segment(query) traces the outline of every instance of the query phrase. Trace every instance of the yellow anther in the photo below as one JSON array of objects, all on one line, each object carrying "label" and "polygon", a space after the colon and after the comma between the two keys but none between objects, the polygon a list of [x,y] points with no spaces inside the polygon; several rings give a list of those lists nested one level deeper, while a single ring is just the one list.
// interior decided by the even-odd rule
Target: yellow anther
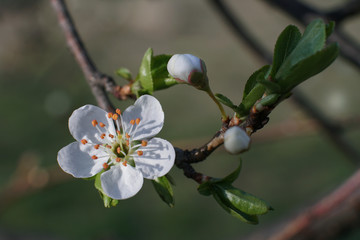
[{"label": "yellow anther", "polygon": [[114,135],[110,134],[109,135],[110,138],[114,138]]},{"label": "yellow anther", "polygon": [[139,125],[140,121],[140,118],[137,118],[136,120],[136,124]]},{"label": "yellow anther", "polygon": [[103,167],[105,170],[110,166],[106,163],[104,163],[103,166]]},{"label": "yellow anther", "polygon": [[99,149],[100,145],[98,144],[94,146],[95,149]]},{"label": "yellow anther", "polygon": [[118,148],[116,149],[118,154],[122,153],[121,152],[121,148],[120,147],[116,147]]},{"label": "yellow anther", "polygon": [[99,158],[95,155],[94,154],[91,158],[94,160],[98,159]]},{"label": "yellow anther", "polygon": [[127,166],[127,161],[126,160],[122,163],[124,165],[122,166]]},{"label": "yellow anther", "polygon": [[99,124],[100,127],[105,127],[105,124],[101,122]]},{"label": "yellow anther", "polygon": [[116,162],[121,162],[122,159],[118,157],[116,158]]},{"label": "yellow anther", "polygon": [[85,145],[86,144],[89,142],[85,139],[83,139],[82,138],[81,143]]},{"label": "yellow anther", "polygon": [[138,156],[142,156],[143,155],[143,151],[137,151]]},{"label": "yellow anther", "polygon": [[135,124],[135,120],[130,120],[130,124],[133,125]]},{"label": "yellow anther", "polygon": [[142,140],[141,144],[143,147],[147,146],[147,142],[148,141]]},{"label": "yellow anther", "polygon": [[98,123],[96,120],[92,120],[92,125],[95,127]]},{"label": "yellow anther", "polygon": [[105,138],[106,134],[104,133],[102,134],[101,134],[100,138],[103,139]]},{"label": "yellow anther", "polygon": [[108,112],[107,116],[109,117],[107,118],[112,118],[113,117],[113,113],[109,112]]},{"label": "yellow anther", "polygon": [[116,109],[116,113],[119,115],[121,115],[121,110],[120,109]]},{"label": "yellow anther", "polygon": [[117,121],[116,120],[118,119],[118,115],[117,114],[113,114],[112,116],[113,120]]}]

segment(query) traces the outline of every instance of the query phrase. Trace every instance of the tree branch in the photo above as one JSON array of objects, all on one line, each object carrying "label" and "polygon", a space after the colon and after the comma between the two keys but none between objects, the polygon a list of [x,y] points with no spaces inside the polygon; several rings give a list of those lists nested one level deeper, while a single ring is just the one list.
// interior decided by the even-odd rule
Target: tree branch
[{"label": "tree branch", "polygon": [[[312,118],[316,120],[333,144],[354,164],[359,164],[360,160],[360,156],[354,148],[347,141],[342,135],[342,128],[325,116],[325,114],[308,101],[299,90],[294,89],[293,92],[292,98],[295,103]],[[223,1],[219,0],[210,0],[210,2],[214,7],[214,8],[231,28],[239,39],[246,42],[250,46],[253,53],[261,58],[268,63],[272,62],[271,54],[255,39],[251,35],[248,31],[235,16]],[[273,0],[280,3],[299,18],[304,19],[308,19],[310,14],[316,15],[316,11],[303,4],[295,0],[291,1]]]},{"label": "tree branch", "polygon": [[109,76],[99,71],[90,57],[77,31],[74,23],[72,19],[65,3],[63,0],[51,0],[54,10],[56,11],[59,23],[65,35],[68,46],[71,51],[84,74],[87,81],[96,99],[99,106],[107,111],[114,111],[114,108],[109,99],[107,93],[108,92],[112,94],[117,98],[123,100],[129,98],[133,99],[136,97],[132,94],[129,84],[122,87],[117,85],[113,79]]}]

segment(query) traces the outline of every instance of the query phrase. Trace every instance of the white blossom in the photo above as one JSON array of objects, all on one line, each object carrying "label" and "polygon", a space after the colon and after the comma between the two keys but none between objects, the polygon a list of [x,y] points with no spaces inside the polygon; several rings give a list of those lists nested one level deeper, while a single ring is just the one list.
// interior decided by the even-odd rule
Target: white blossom
[{"label": "white blossom", "polygon": [[99,173],[104,170],[100,177],[102,189],[106,195],[114,199],[125,199],[134,196],[141,188],[143,184],[143,178],[152,179],[162,176],[169,172],[174,163],[175,153],[173,146],[167,141],[163,139],[154,137],[162,129],[164,121],[164,113],[158,100],[150,95],[143,95],[136,102],[122,113],[118,108],[115,113],[108,113],[98,107],[91,105],[86,105],[74,111],[69,120],[69,126],[70,132],[76,141],[66,146],[59,151],[57,160],[61,168],[66,172],[77,178],[89,178]]}]

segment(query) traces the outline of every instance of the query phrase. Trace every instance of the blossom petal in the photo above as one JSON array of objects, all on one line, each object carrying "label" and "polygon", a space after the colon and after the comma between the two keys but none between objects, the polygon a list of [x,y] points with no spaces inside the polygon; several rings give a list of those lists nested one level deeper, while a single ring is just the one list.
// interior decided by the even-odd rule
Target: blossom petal
[{"label": "blossom petal", "polygon": [[[124,112],[122,116],[123,117],[124,131],[130,135],[132,139],[137,140],[153,137],[160,132],[163,126],[164,120],[164,113],[161,106],[160,102],[154,97],[149,95],[143,95],[135,102],[133,106],[128,107]],[[132,126],[130,123],[131,120],[136,120],[137,118],[141,119],[139,125]],[[136,127],[136,131],[132,130],[132,128]]]},{"label": "blossom petal", "polygon": [[143,184],[143,177],[140,171],[129,165],[125,166],[121,164],[117,164],[107,171],[101,174],[101,183],[104,193],[108,196],[114,199],[126,199],[131,197],[135,195],[141,188]]},{"label": "blossom petal", "polygon": [[[78,141],[85,139],[92,143],[105,143],[100,137],[101,133],[109,133],[116,136],[116,133],[114,125],[113,120],[106,117],[107,112],[100,108],[96,106],[92,105],[86,105],[79,108],[73,112],[69,119],[69,126],[70,132],[74,138]],[[105,128],[98,127],[102,132],[100,133],[98,129],[92,125],[92,120],[96,120],[99,124],[101,122],[105,124]]]},{"label": "blossom petal", "polygon": [[140,170],[145,178],[149,179],[153,179],[157,177],[161,177],[170,171],[174,164],[175,156],[175,151],[172,145],[167,141],[163,139],[159,138],[153,138],[148,142],[146,147],[142,147],[137,150],[143,153],[141,156],[135,155],[134,159],[136,166],[136,168]]},{"label": "blossom petal", "polygon": [[84,145],[78,142],[74,142],[61,149],[58,153],[57,160],[60,166],[65,172],[70,174],[77,178],[86,178],[94,176],[98,173],[103,169],[102,164],[106,162],[109,158],[109,156],[105,154],[98,154],[95,156],[99,157],[95,160],[90,157],[94,154],[94,150],[91,144]]}]

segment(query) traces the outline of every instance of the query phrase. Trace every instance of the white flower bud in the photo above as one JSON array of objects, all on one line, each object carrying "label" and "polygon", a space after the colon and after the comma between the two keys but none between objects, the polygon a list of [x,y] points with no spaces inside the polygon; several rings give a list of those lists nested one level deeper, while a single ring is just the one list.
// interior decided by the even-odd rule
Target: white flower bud
[{"label": "white flower bud", "polygon": [[249,148],[250,142],[251,139],[243,129],[237,126],[235,126],[230,128],[225,132],[224,137],[224,144],[225,148],[229,153],[234,154],[238,154],[245,151]]},{"label": "white flower bud", "polygon": [[184,82],[192,85],[202,90],[207,89],[208,85],[208,81],[206,73],[206,67],[204,62],[199,58],[193,55],[189,54],[174,54],[170,59],[167,65],[167,69],[170,75],[180,82]]}]

